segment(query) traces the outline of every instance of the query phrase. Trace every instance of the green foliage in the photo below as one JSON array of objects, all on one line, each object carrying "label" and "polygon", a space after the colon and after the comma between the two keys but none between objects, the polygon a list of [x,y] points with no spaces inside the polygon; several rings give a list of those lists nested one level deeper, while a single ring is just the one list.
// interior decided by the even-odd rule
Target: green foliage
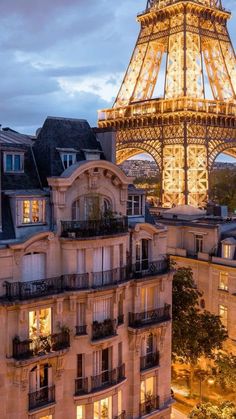
[{"label": "green foliage", "polygon": [[222,205],[228,205],[230,211],[234,211],[236,208],[236,187],[235,189],[236,181],[236,170],[223,169],[221,170],[214,170],[210,175],[210,199]]},{"label": "green foliage", "polygon": [[224,402],[219,405],[213,405],[213,404],[209,402],[207,403],[203,403],[196,406],[189,415],[189,418],[194,419],[207,419],[205,418],[212,419],[235,419],[236,417],[236,407],[234,403],[227,401],[228,402]]},{"label": "green foliage", "polygon": [[216,379],[221,386],[226,389],[230,390],[235,391],[236,385],[236,357],[232,354],[227,354],[220,352],[217,356],[215,361],[216,369]]},{"label": "green foliage", "polygon": [[190,268],[179,268],[174,275],[173,282],[173,334],[172,345],[173,358],[181,359],[192,366],[196,364],[198,360],[201,356],[212,358],[216,349],[221,349],[224,341],[227,337],[227,333],[225,327],[221,324],[220,317],[206,311],[200,312],[198,305],[198,298],[202,295],[196,288],[194,284],[192,272]]}]

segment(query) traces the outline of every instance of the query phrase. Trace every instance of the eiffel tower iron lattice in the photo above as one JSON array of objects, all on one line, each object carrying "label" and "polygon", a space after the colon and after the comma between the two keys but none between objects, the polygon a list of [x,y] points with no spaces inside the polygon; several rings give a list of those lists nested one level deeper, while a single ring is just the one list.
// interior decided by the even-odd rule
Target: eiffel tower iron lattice
[{"label": "eiffel tower iron lattice", "polygon": [[[107,131],[116,129],[117,162],[120,163],[126,159],[141,152],[148,152],[158,164],[162,179],[162,207],[170,207],[174,205],[189,204],[201,207],[205,205],[208,197],[208,185],[209,173],[218,154],[224,151],[236,158],[236,57],[227,28],[227,21],[232,15],[223,8],[221,0],[148,0],[146,10],[137,17],[141,27],[137,42],[121,87],[112,109],[99,110],[98,127]],[[163,84],[163,97],[154,97],[155,87],[159,87]],[[160,70],[163,63],[165,64],[164,83]],[[211,90],[213,98],[207,98],[207,93]]]}]

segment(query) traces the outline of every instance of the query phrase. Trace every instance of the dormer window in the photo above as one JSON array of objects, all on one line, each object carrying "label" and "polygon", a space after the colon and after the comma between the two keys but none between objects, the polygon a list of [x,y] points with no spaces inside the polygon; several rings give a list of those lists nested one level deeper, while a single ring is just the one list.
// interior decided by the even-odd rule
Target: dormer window
[{"label": "dormer window", "polygon": [[130,216],[135,216],[142,215],[142,207],[143,199],[142,201],[143,196],[141,195],[128,195],[127,210],[127,215]]},{"label": "dormer window", "polygon": [[4,153],[4,172],[7,173],[22,173],[24,170],[24,153],[14,152],[9,152]]},{"label": "dormer window", "polygon": [[19,226],[29,224],[41,224],[45,222],[45,199],[37,199],[33,198],[35,199],[19,199],[17,202],[17,225]]},{"label": "dormer window", "polygon": [[76,160],[76,153],[62,153],[61,156],[64,169],[66,169],[72,165],[75,164]]},{"label": "dormer window", "polygon": [[235,251],[236,247],[236,241],[233,237],[229,237],[222,241],[222,258],[233,260],[234,258]]}]

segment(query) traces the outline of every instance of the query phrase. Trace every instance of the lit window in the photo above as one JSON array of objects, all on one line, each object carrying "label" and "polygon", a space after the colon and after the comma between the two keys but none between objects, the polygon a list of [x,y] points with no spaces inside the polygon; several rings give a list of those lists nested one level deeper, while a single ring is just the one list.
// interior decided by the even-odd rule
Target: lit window
[{"label": "lit window", "polygon": [[66,169],[72,165],[75,164],[76,160],[76,154],[74,153],[62,153],[61,156],[64,169]]},{"label": "lit window", "polygon": [[23,172],[24,168],[24,154],[22,153],[5,153],[4,156],[4,171],[7,172]]},{"label": "lit window", "polygon": [[44,223],[45,221],[45,199],[29,199],[25,200],[18,200],[18,208],[17,221],[18,225]]},{"label": "lit window", "polygon": [[232,251],[231,253],[232,246],[228,244],[223,244],[223,258],[231,259],[232,257],[232,253],[231,255]]},{"label": "lit window", "polygon": [[46,308],[48,309],[44,309],[32,311],[29,312],[29,338],[32,339],[36,339],[40,337],[46,337],[51,334],[51,308]]},{"label": "lit window", "polygon": [[220,272],[219,285],[219,289],[227,291],[228,289],[228,273],[226,272]]},{"label": "lit window", "polygon": [[118,392],[118,416],[121,415],[123,410],[122,409],[122,392],[120,389]]},{"label": "lit window", "polygon": [[198,253],[198,252],[202,253],[203,249],[203,236],[201,235],[196,235],[195,238],[195,252]]},{"label": "lit window", "polygon": [[47,416],[40,417],[40,419],[52,419],[52,415],[45,415]]},{"label": "lit window", "polygon": [[109,398],[106,398],[96,402],[94,402],[94,414],[93,418],[96,419],[111,419],[112,417],[112,397],[107,397]]},{"label": "lit window", "polygon": [[77,414],[76,419],[85,419],[84,408],[84,406],[77,406]]},{"label": "lit window", "polygon": [[219,315],[221,318],[222,324],[226,327],[227,327],[228,317],[228,307],[224,305],[220,304],[222,305],[219,305]]},{"label": "lit window", "polygon": [[127,215],[130,216],[134,216],[142,215],[142,195],[130,195],[128,196],[127,207]]},{"label": "lit window", "polygon": [[144,403],[146,401],[147,397],[152,397],[154,394],[154,377],[150,377],[145,380],[141,381],[140,394],[140,399],[141,403]]}]

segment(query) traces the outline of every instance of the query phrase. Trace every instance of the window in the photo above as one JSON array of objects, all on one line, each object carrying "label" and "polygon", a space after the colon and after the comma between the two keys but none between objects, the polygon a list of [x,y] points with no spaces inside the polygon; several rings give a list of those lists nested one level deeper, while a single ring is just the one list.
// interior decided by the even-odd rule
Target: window
[{"label": "window", "polygon": [[76,153],[62,153],[61,156],[62,161],[64,169],[66,169],[72,165],[75,164],[76,160]]},{"label": "window", "polygon": [[48,309],[44,309],[32,311],[29,312],[29,338],[34,340],[40,337],[45,337],[51,334],[51,308],[46,308]]},{"label": "window", "polygon": [[96,220],[100,219],[100,203],[99,196],[88,196],[86,197],[85,198],[85,220]]},{"label": "window", "polygon": [[122,392],[120,389],[118,392],[118,416],[121,415],[123,410],[122,409]]},{"label": "window", "polygon": [[80,219],[80,208],[79,206],[80,202],[81,201],[77,200],[73,202],[72,207],[72,221],[79,221]]},{"label": "window", "polygon": [[222,323],[227,329],[228,317],[228,307],[224,305],[220,304],[219,307],[219,315],[221,318]]},{"label": "window", "polygon": [[203,251],[203,236],[201,235],[196,235],[195,238],[195,252],[198,253],[198,252],[202,253]]},{"label": "window", "polygon": [[18,210],[17,217],[17,225],[31,224],[44,223],[45,221],[45,199],[28,199],[26,200],[18,200],[17,205]]},{"label": "window", "polygon": [[23,172],[24,168],[24,154],[22,153],[5,153],[4,156],[4,171],[7,172],[17,172],[15,173]]},{"label": "window", "polygon": [[40,417],[40,419],[52,419],[52,415],[45,415],[47,416]]},{"label": "window", "polygon": [[94,305],[93,317],[93,321],[103,322],[104,320],[112,318],[111,317],[111,313],[112,301],[110,297],[106,298],[100,299],[95,300]]},{"label": "window", "polygon": [[80,326],[85,326],[86,323],[85,322],[86,304],[82,302],[81,303],[79,302],[77,306],[77,325]]},{"label": "window", "polygon": [[105,349],[93,352],[93,374],[94,376],[99,375],[102,373],[102,378],[101,376],[102,383],[108,381],[108,372],[111,368],[112,348],[110,347]]},{"label": "window", "polygon": [[141,403],[144,403],[146,401],[147,397],[153,396],[154,394],[154,377],[150,377],[145,380],[141,381],[140,392],[140,399]]},{"label": "window", "polygon": [[129,216],[142,215],[142,195],[128,195],[127,208],[127,215]]},{"label": "window", "polygon": [[106,198],[104,198],[103,203],[103,212],[105,215],[109,215],[111,213],[112,209],[112,207],[110,201]]},{"label": "window", "polygon": [[77,406],[77,410],[76,408],[77,412],[76,419],[85,419],[85,407],[83,406]]},{"label": "window", "polygon": [[157,305],[157,287],[147,287],[141,289],[141,308],[142,312],[147,312],[155,309]]},{"label": "window", "polygon": [[228,289],[228,273],[226,272],[220,272],[219,283],[219,289],[227,291]]},{"label": "window", "polygon": [[149,260],[149,240],[143,239],[137,242],[136,243],[136,272],[138,272],[148,270]]},{"label": "window", "polygon": [[82,378],[83,376],[83,354],[78,354],[77,357],[77,376],[78,378]]},{"label": "window", "polygon": [[107,397],[109,398],[106,398],[96,402],[94,402],[94,419],[111,419],[112,417],[112,397]]},{"label": "window", "polygon": [[146,338],[146,355],[151,354],[154,352],[153,349],[154,343],[153,338],[153,334],[149,334]]},{"label": "window", "polygon": [[123,361],[123,346],[121,341],[118,345],[118,367],[122,365]]},{"label": "window", "polygon": [[30,393],[40,390],[40,389],[50,387],[52,384],[52,367],[47,364],[42,364],[34,367],[30,372]]}]

